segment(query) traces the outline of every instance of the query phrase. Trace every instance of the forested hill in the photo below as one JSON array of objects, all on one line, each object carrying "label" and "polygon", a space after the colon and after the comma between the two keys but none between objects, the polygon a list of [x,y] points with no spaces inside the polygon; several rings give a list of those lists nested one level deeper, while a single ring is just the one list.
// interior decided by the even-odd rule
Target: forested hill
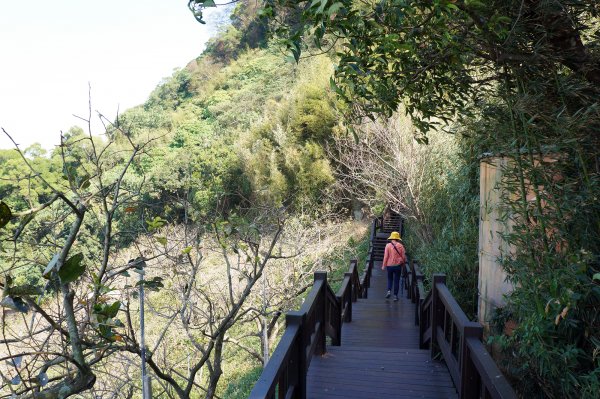
[{"label": "forested hill", "polygon": [[[210,42],[205,53],[176,72],[157,87],[144,104],[123,112],[107,131],[109,139],[121,145],[126,141],[124,135],[140,143],[148,142],[139,166],[146,179],[143,189],[147,195],[165,197],[187,195],[196,209],[227,211],[244,200],[263,200],[273,204],[298,207],[325,201],[324,191],[333,181],[332,169],[323,148],[338,124],[338,116],[335,110],[335,99],[328,87],[332,69],[331,60],[326,56],[314,57],[298,66],[286,59],[281,48],[267,43],[265,26],[257,18],[252,7],[237,7],[232,16],[232,25]],[[13,165],[5,161],[17,157],[14,151],[3,151],[3,176],[11,176]],[[73,127],[65,136],[66,144],[79,140],[89,133]],[[25,150],[31,159],[45,154],[36,146]],[[60,151],[54,150],[50,157],[59,163]],[[4,185],[3,197],[16,188]],[[24,203],[14,205],[17,212],[28,206]]]},{"label": "forested hill", "polygon": [[323,148],[338,124],[334,98],[328,87],[333,64],[327,55],[316,57],[298,66],[283,57],[281,48],[267,43],[265,25],[258,20],[252,7],[238,6],[232,14],[232,25],[209,43],[206,51],[159,86],[142,106],[127,111],[119,117],[115,137],[120,136],[118,130],[141,139],[156,138],[142,166],[148,183],[148,192],[166,197],[187,195],[192,207],[204,213],[218,209],[225,213],[246,201],[293,208],[310,207],[325,202],[326,189],[333,183],[332,168]]}]

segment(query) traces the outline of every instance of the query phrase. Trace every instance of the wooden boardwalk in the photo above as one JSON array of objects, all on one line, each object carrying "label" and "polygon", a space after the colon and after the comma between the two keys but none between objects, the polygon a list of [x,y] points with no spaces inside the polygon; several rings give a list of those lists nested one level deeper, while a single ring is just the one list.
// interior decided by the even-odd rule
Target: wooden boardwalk
[{"label": "wooden boardwalk", "polygon": [[[360,277],[356,260],[352,261],[337,293],[332,292],[325,272],[316,272],[313,287],[299,310],[286,314],[286,328],[276,349],[250,394],[249,399],[334,399],[407,398],[451,399],[468,399],[517,399],[516,394],[487,351],[482,342],[483,326],[468,319],[445,284],[445,274],[434,274],[431,279],[431,290],[426,294],[423,284],[424,276],[417,261],[412,258],[405,268],[411,293],[396,302],[386,298],[387,275],[380,269],[385,246],[391,231],[404,232],[401,216],[386,208],[383,217],[374,219],[370,234],[371,243],[365,269]],[[430,359],[433,352],[436,359],[443,358],[445,362]],[[433,350],[420,350],[420,346]]]},{"label": "wooden boardwalk", "polygon": [[374,398],[425,398],[438,399],[459,397],[446,366],[443,362],[431,360],[430,350],[419,350],[419,328],[415,324],[415,306],[406,296],[406,290],[398,302],[385,298],[387,280],[385,272],[381,270],[381,261],[376,261],[374,265],[368,299],[360,299],[353,305],[352,322],[343,324],[341,347],[328,346],[325,355],[313,357],[307,375],[307,399],[332,398],[365,399]]}]

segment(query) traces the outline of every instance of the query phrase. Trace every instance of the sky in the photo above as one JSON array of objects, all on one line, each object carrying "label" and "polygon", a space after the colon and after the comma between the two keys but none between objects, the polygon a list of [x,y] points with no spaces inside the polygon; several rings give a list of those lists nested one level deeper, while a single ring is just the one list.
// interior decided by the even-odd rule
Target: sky
[{"label": "sky", "polygon": [[[112,120],[120,112],[144,102],[162,79],[171,75],[175,68],[183,68],[187,63],[201,54],[208,38],[216,32],[218,24],[214,21],[226,19],[225,9],[210,10],[206,25],[199,24],[187,8],[187,0],[55,0],[51,1],[33,0],[26,1],[0,0],[0,127],[4,128],[23,149],[36,142],[48,150],[60,143],[60,133],[75,125],[86,127],[75,115],[87,117],[89,113],[89,87],[91,87],[91,101],[94,122],[92,128],[94,136],[103,133],[96,110]],[[15,148],[0,130],[0,148]]]}]

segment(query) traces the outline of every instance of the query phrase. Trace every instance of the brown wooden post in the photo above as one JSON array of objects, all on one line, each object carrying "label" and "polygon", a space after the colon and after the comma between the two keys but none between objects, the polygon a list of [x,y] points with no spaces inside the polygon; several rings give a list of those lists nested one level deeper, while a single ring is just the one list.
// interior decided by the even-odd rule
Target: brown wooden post
[{"label": "brown wooden post", "polygon": [[422,317],[422,305],[424,298],[420,298],[419,290],[418,289],[418,284],[420,280],[422,283],[422,274],[417,277],[414,271],[414,265],[412,265],[413,277],[414,288],[412,301],[416,304],[415,319],[415,325],[420,325],[421,336],[424,330],[423,328]]},{"label": "brown wooden post", "polygon": [[446,280],[445,274],[433,274],[432,290],[432,294],[431,323],[431,357],[433,358],[437,356],[440,352],[439,348],[437,344],[437,327],[443,323],[444,315],[444,307],[442,306],[437,287],[438,284],[445,284]]},{"label": "brown wooden post", "polygon": [[[306,313],[297,311],[291,311],[286,314],[286,326],[293,325],[298,325],[299,331],[297,342],[294,349],[293,359],[290,363],[288,370],[288,376],[286,390],[291,385],[295,385],[297,388],[292,399],[307,399],[307,393],[306,382],[307,368],[306,349],[308,340],[305,325]],[[282,387],[279,388],[281,396],[281,392]],[[285,398],[285,390],[283,394]]]},{"label": "brown wooden post", "polygon": [[420,336],[420,349],[429,349],[423,346],[423,337],[425,330],[424,325],[425,327],[425,323],[423,321],[423,308],[424,298],[419,298],[417,306],[418,320],[416,321],[419,326]]},{"label": "brown wooden post", "polygon": [[353,259],[350,261],[352,273],[345,273],[345,275],[350,274],[350,279],[352,287],[352,302],[356,302],[359,296],[358,290],[358,286],[357,281],[359,280],[358,273],[357,259]]},{"label": "brown wooden post", "polygon": [[334,326],[336,332],[336,336],[332,341],[332,346],[340,346],[341,344],[342,325],[343,321],[342,319],[342,315],[344,308],[344,303],[343,296],[337,296],[336,294],[336,298],[338,305],[339,311],[335,313]]},{"label": "brown wooden post", "polygon": [[318,271],[314,273],[314,279],[315,283],[318,281],[324,281],[319,292],[317,301],[321,301],[321,307],[320,312],[321,316],[319,321],[321,326],[315,337],[317,341],[316,353],[320,355],[326,353],[326,329],[327,317],[326,319],[327,311],[327,297],[326,293],[327,285],[327,272],[322,271]]},{"label": "brown wooden post", "polygon": [[[350,293],[348,303],[348,311],[346,312],[346,316],[344,320],[344,322],[351,322],[352,320],[352,302],[355,301],[354,297],[354,293],[351,291],[355,290],[355,286],[351,283],[350,286]],[[349,277],[351,282],[352,282],[352,274],[348,272],[344,274],[344,278]],[[345,301],[346,297],[342,299]]]},{"label": "brown wooden post", "polygon": [[412,277],[411,286],[409,289],[411,293],[411,299],[413,303],[416,303],[416,299],[418,287],[418,282],[416,276],[414,264],[414,259],[411,258],[409,262],[409,266]]},{"label": "brown wooden post", "polygon": [[479,392],[480,378],[470,356],[467,341],[468,338],[475,338],[481,341],[483,334],[483,328],[478,322],[469,322],[464,327],[464,329],[461,335],[459,364],[460,372],[460,399],[474,399],[479,398]]}]

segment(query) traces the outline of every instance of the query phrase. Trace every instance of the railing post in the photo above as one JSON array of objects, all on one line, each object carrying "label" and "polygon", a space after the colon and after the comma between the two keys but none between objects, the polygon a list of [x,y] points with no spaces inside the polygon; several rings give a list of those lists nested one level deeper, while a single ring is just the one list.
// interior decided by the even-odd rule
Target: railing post
[{"label": "railing post", "polygon": [[343,323],[342,316],[344,309],[344,300],[342,296],[337,296],[336,294],[336,298],[338,305],[339,310],[336,314],[335,319],[335,325],[334,325],[336,333],[335,334],[336,338],[332,338],[331,342],[333,346],[340,346],[341,344],[342,325]]},{"label": "railing post", "polygon": [[360,277],[358,273],[358,263],[357,259],[352,259],[350,262],[352,272],[349,273],[351,274],[350,278],[352,285],[352,302],[356,302],[360,295],[359,296]]},{"label": "railing post", "polygon": [[[346,317],[343,322],[351,322],[352,320],[352,309],[353,305],[352,304],[354,300],[354,293],[351,291],[355,290],[355,287],[353,283],[352,285],[352,273],[348,272],[344,274],[344,278],[349,276],[351,282],[350,287],[350,292],[348,300],[348,309],[346,313]],[[347,300],[343,297],[343,301]]]},{"label": "railing post", "polygon": [[411,292],[411,299],[414,304],[416,301],[417,292],[418,288],[418,282],[416,276],[414,264],[414,259],[410,258],[409,263],[410,273],[411,271],[412,276],[411,287],[409,288]]},{"label": "railing post", "polygon": [[439,293],[437,288],[437,284],[445,284],[446,280],[445,274],[434,274],[433,277],[432,288],[431,286],[432,293],[431,324],[431,356],[432,358],[436,357],[439,353],[439,348],[437,344],[437,329],[438,325],[443,324],[444,313],[444,309],[439,298]]},{"label": "railing post", "polygon": [[473,322],[469,322],[464,326],[464,330],[461,335],[459,364],[460,370],[460,399],[475,399],[479,397],[479,376],[470,356],[467,341],[468,338],[475,338],[481,341],[483,334],[483,328],[479,323]]},{"label": "railing post", "polygon": [[316,352],[320,355],[326,353],[326,344],[327,302],[327,297],[326,293],[327,285],[327,272],[321,271],[316,271],[314,274],[314,282],[322,281],[323,283],[319,292],[319,298],[321,298],[316,300],[321,302],[321,306],[320,317],[318,321],[320,323],[320,327],[315,338],[317,342]]},{"label": "railing post", "polygon": [[419,281],[423,282],[422,281],[422,276],[417,277],[414,273],[414,267],[413,269],[414,281],[415,285],[414,292],[413,290],[414,295],[412,299],[415,304],[417,308],[415,314],[415,325],[421,325],[420,329],[421,333],[425,330],[423,329],[422,316],[422,305],[424,298],[420,297],[418,286]]},{"label": "railing post", "polygon": [[288,386],[295,385],[294,395],[292,399],[307,399],[307,393],[306,385],[307,365],[306,353],[307,341],[307,334],[305,326],[306,314],[296,311],[291,311],[286,314],[286,326],[293,325],[298,325],[299,331],[294,356],[298,361],[292,363],[288,369]]}]

